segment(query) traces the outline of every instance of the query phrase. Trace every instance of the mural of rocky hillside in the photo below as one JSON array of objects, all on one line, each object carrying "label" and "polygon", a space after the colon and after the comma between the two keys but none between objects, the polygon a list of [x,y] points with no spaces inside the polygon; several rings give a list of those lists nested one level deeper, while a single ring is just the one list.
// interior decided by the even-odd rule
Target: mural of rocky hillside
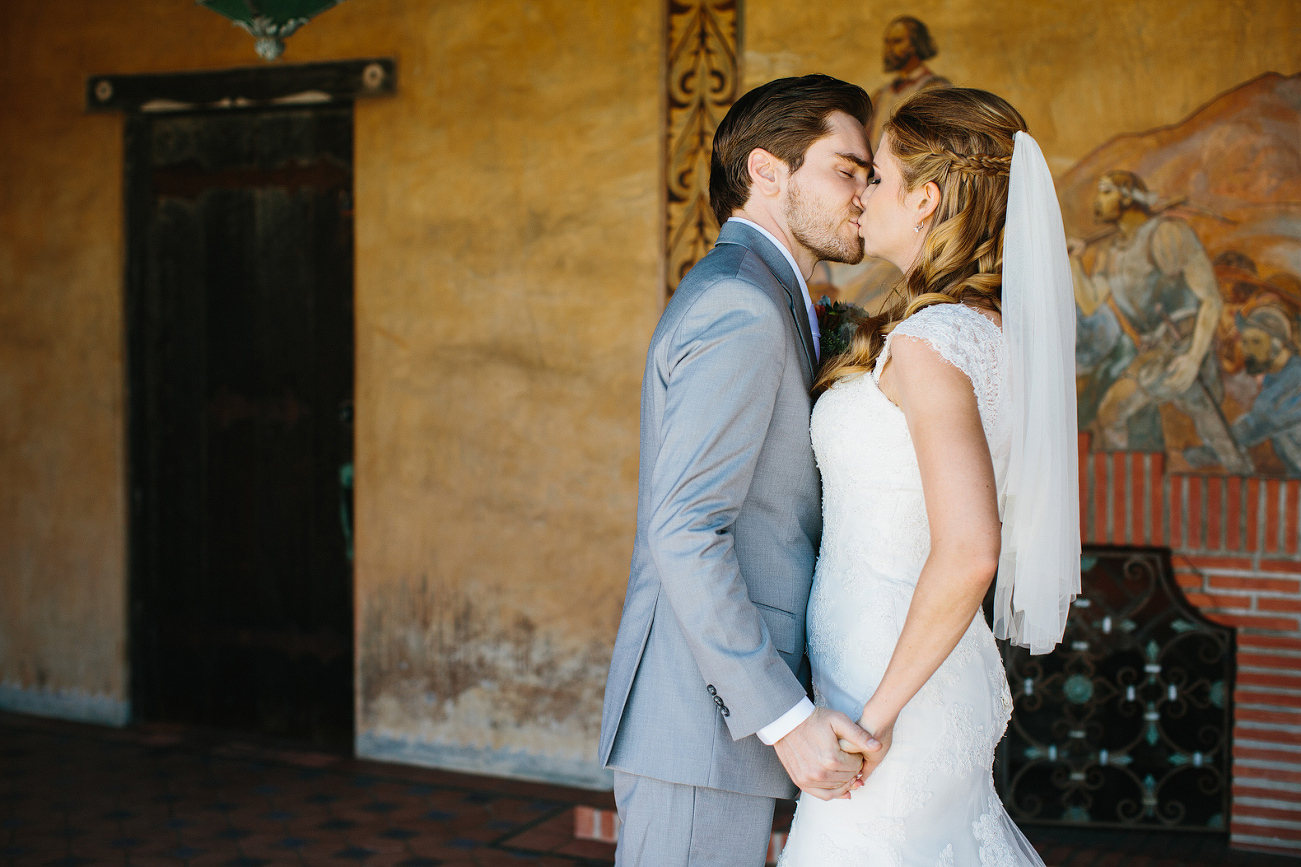
[{"label": "mural of rocky hillside", "polygon": [[1120,136],[1099,147],[1056,181],[1067,234],[1085,238],[1100,229],[1093,217],[1094,191],[1103,173],[1121,168],[1138,174],[1158,197],[1157,206],[1185,197],[1188,203],[1171,210],[1190,224],[1213,259],[1226,251],[1236,251],[1252,259],[1261,277],[1280,272],[1301,275],[1301,74],[1285,76],[1270,72],[1221,95],[1176,125]]}]

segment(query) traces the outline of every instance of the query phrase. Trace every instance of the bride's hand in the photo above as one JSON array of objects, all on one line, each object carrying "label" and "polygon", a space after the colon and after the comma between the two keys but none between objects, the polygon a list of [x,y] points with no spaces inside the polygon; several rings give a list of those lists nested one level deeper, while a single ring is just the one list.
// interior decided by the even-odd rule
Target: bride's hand
[{"label": "bride's hand", "polygon": [[864,758],[863,765],[859,777],[865,780],[883,761],[891,746],[894,718],[885,718],[881,714],[875,713],[869,701],[859,722],[860,727],[872,734],[880,744],[879,748],[862,754]]}]

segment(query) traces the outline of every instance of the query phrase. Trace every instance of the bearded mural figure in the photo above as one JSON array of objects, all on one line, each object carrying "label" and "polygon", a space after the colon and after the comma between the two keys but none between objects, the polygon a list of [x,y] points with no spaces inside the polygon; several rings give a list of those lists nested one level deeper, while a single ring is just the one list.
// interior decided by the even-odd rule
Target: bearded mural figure
[{"label": "bearded mural figure", "polygon": [[[1091,271],[1083,265],[1084,242],[1071,243],[1072,267],[1077,305],[1081,315],[1080,366],[1091,370],[1093,394],[1082,394],[1086,404],[1097,398],[1092,426],[1101,447],[1120,451],[1141,445],[1131,441],[1130,421],[1145,412],[1170,403],[1192,421],[1203,446],[1184,450],[1192,466],[1218,466],[1233,474],[1250,474],[1252,461],[1233,437],[1221,406],[1225,394],[1217,354],[1211,351],[1223,304],[1213,267],[1197,235],[1182,218],[1152,213],[1155,199],[1139,176],[1128,171],[1111,171],[1100,179],[1094,199],[1094,217],[1111,229],[1100,242]],[[1092,405],[1080,407],[1082,417],[1094,409]]]},{"label": "bearded mural figure", "polygon": [[869,142],[874,149],[878,146],[882,127],[893,115],[898,106],[913,94],[928,88],[951,86],[951,81],[932,72],[924,62],[936,56],[938,50],[925,24],[915,17],[903,15],[892,20],[885,30],[883,40],[883,68],[886,73],[895,73],[895,78],[872,95],[873,113],[868,126]]},{"label": "bearded mural figure", "polygon": [[[1231,433],[1237,442],[1248,448],[1269,441],[1289,476],[1301,476],[1301,365],[1292,331],[1293,318],[1287,310],[1273,304],[1263,304],[1244,316],[1238,313],[1235,317],[1246,373],[1260,378],[1260,390],[1249,410],[1233,422]],[[1215,464],[1217,458],[1206,445],[1187,451],[1186,456],[1194,466]]]}]

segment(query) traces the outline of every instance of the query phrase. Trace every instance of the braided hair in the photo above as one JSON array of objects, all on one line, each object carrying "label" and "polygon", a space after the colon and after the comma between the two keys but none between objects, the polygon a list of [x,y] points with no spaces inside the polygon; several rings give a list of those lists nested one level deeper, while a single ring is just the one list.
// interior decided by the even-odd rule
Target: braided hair
[{"label": "braided hair", "polygon": [[1001,307],[1003,241],[1014,133],[1027,128],[1023,117],[1004,99],[982,90],[961,88],[923,90],[905,102],[883,128],[892,152],[899,162],[905,192],[934,181],[940,191],[940,201],[933,215],[918,258],[892,292],[892,299],[879,314],[861,322],[847,352],[828,361],[813,388],[818,395],[839,379],[869,371],[883,347],[886,335],[901,321],[921,309],[938,303],[969,303],[998,311]]}]

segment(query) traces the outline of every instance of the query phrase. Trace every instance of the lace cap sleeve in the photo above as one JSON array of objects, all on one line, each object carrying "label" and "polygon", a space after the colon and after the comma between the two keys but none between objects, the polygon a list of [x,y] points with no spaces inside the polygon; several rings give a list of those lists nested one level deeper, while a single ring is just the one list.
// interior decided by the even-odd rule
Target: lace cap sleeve
[{"label": "lace cap sleeve", "polygon": [[894,339],[903,336],[924,340],[946,361],[963,372],[971,382],[984,417],[992,416],[999,404],[1002,361],[1005,355],[1001,330],[987,317],[965,305],[950,303],[926,307],[899,323],[887,337],[872,374],[879,380],[880,373],[890,354]]}]

